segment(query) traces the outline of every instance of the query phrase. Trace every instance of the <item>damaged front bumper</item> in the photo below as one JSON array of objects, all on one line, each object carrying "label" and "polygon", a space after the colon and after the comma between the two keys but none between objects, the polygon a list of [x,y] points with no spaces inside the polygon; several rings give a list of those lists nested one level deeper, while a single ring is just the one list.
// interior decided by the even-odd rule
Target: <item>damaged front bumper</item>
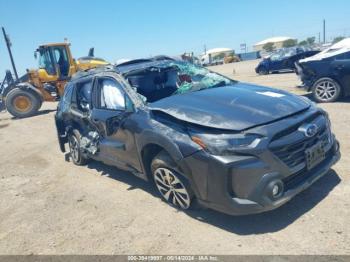
[{"label": "damaged front bumper", "polygon": [[296,71],[296,73],[302,83],[301,87],[307,91],[311,91],[311,89],[316,79],[317,78],[313,77],[309,74],[305,74],[304,70],[299,63],[295,63]]},{"label": "damaged front bumper", "polygon": [[[228,156],[222,157],[212,156],[202,151],[196,153],[184,159],[186,165],[191,168],[194,187],[197,192],[198,201],[204,206],[218,211],[232,215],[243,215],[263,212],[277,208],[287,202],[296,195],[307,188],[324,175],[327,174],[330,169],[340,158],[339,143],[335,139],[330,149],[327,153],[327,157],[319,165],[308,171],[305,169],[299,172],[287,175],[258,158],[253,156]],[[275,184],[280,186],[280,193],[274,197],[272,191]]]}]

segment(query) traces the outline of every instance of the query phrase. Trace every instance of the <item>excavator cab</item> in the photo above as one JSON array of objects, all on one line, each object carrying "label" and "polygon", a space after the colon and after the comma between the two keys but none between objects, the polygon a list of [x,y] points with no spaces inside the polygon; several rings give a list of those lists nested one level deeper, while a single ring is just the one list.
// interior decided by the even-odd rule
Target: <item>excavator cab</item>
[{"label": "excavator cab", "polygon": [[67,79],[76,72],[76,64],[74,60],[71,55],[68,43],[59,43],[55,44],[43,45],[36,50],[35,55],[38,60],[39,67],[38,72],[38,76],[41,82],[51,82],[59,80],[65,80]]}]

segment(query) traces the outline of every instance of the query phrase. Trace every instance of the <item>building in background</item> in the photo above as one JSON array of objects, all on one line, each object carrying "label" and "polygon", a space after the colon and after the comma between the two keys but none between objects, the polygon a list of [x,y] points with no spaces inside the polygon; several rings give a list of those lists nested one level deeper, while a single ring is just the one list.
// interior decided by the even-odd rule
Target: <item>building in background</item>
[{"label": "building in background", "polygon": [[208,50],[204,53],[201,56],[201,63],[202,65],[206,65],[217,64],[222,62],[223,63],[224,56],[234,53],[234,50],[230,48],[215,48]]},{"label": "building in background", "polygon": [[273,43],[276,49],[282,48],[283,46],[283,42],[287,40],[294,40],[294,38],[290,37],[281,36],[279,37],[274,37],[266,39],[255,44],[253,47],[255,51],[261,51],[263,50],[263,46],[268,43]]}]

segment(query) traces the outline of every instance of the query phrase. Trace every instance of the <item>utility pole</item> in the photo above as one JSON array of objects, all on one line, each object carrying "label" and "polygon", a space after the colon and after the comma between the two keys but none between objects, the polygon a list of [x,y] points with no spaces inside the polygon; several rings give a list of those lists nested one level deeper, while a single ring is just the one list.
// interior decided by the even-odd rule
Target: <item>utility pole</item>
[{"label": "utility pole", "polygon": [[204,55],[206,55],[207,51],[206,45],[204,45]]},{"label": "utility pole", "polygon": [[318,36],[318,42],[320,45],[321,41],[321,33],[319,31]]},{"label": "utility pole", "polygon": [[326,22],[324,18],[323,20],[323,42],[325,45],[326,41]]},{"label": "utility pole", "polygon": [[11,62],[13,69],[16,79],[17,82],[19,80],[17,72],[14,61],[12,54],[11,47],[11,43],[9,38],[5,31],[4,27],[2,27],[2,30],[3,34],[6,44],[9,54]]}]

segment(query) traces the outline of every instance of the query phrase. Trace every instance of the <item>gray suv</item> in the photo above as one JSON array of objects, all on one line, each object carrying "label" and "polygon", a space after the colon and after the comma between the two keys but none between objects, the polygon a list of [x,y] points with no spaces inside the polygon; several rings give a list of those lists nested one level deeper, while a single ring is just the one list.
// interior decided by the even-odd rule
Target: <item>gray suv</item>
[{"label": "gray suv", "polygon": [[170,204],[180,209],[189,209],[195,200],[204,206],[226,213],[236,215],[262,212],[276,208],[285,203],[325,174],[340,159],[339,144],[332,133],[327,113],[305,98],[275,89],[236,82],[199,66],[163,58],[133,60],[117,66],[94,69],[76,74],[67,85],[55,117],[60,148],[65,153],[65,144],[68,144],[71,158],[75,164],[82,165],[93,159],[127,170],[139,177],[154,183],[161,197]]}]

